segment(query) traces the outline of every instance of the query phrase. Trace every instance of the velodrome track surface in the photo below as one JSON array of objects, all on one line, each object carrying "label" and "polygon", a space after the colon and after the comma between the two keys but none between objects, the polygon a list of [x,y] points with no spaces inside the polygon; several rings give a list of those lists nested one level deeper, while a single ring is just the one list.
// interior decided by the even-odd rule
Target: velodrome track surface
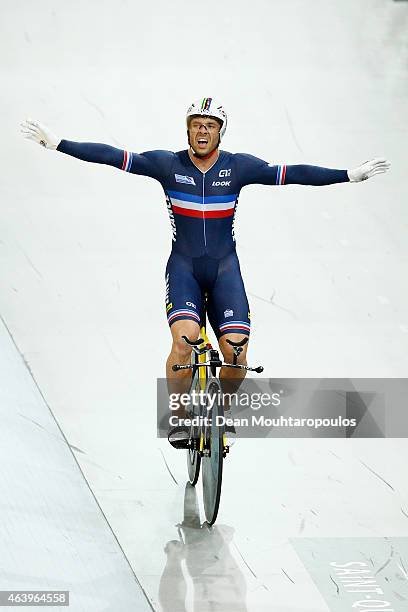
[{"label": "velodrome track surface", "polygon": [[151,180],[84,163],[23,141],[17,129],[27,115],[40,120],[67,139],[110,143],[136,151],[185,148],[184,112],[191,100],[206,94],[223,99],[230,115],[223,149],[251,153],[275,163],[306,163],[347,169],[380,154],[392,161],[391,172],[363,183],[318,188],[294,186],[285,188],[247,187],[241,194],[236,222],[238,249],[253,319],[249,361],[263,364],[267,377],[406,377],[408,361],[407,222],[406,144],[407,136],[407,3],[388,0],[302,1],[209,2],[204,6],[181,0],[143,4],[128,2],[5,2],[1,6],[2,118],[0,234],[0,327],[1,493],[0,589],[70,589],[72,610],[94,612],[124,610],[267,612],[321,612],[346,609],[344,592],[336,589],[325,561],[341,549],[348,561],[371,558],[373,571],[389,579],[388,601],[407,606],[408,540],[407,446],[405,439],[325,439],[238,440],[226,463],[221,510],[214,530],[199,526],[200,490],[186,489],[185,457],[156,438],[156,378],[162,376],[170,338],[164,314],[164,269],[172,238],[161,186]]}]

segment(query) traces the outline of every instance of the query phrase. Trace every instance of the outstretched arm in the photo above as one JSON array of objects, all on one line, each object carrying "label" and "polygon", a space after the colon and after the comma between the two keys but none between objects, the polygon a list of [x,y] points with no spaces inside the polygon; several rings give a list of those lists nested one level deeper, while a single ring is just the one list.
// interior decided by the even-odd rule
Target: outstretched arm
[{"label": "outstretched arm", "polygon": [[58,137],[40,122],[28,119],[20,125],[25,138],[34,141],[46,148],[59,151],[84,161],[109,165],[125,171],[150,177],[160,180],[171,165],[174,154],[168,151],[152,151],[139,154],[105,144],[69,141]]},{"label": "outstretched arm", "polygon": [[49,128],[37,121],[28,119],[21,124],[21,130],[25,138],[34,141],[48,149],[57,150],[82,160],[90,162],[110,165],[117,168],[126,169],[126,166],[131,160],[132,155],[121,149],[116,148],[109,145],[96,143],[82,143],[61,139],[52,132]]},{"label": "outstretched arm", "polygon": [[346,170],[340,170],[327,168],[318,166],[306,165],[290,165],[286,166],[280,166],[282,174],[281,181],[276,184],[293,184],[317,186],[329,185],[337,183],[348,182],[349,178]]},{"label": "outstretched arm", "polygon": [[61,152],[77,158],[84,161],[109,165],[125,170],[126,168],[127,162],[131,160],[131,155],[128,153],[125,160],[124,150],[105,144],[82,142],[76,142],[62,139],[57,146],[57,150]]},{"label": "outstretched arm", "polygon": [[336,170],[322,167],[306,165],[300,165],[284,166],[286,169],[286,184],[319,185],[326,185],[343,182],[358,182],[366,180],[377,174],[384,173],[390,168],[390,163],[384,158],[377,158],[365,162],[356,168],[351,170]]},{"label": "outstretched arm", "polygon": [[250,155],[244,154],[236,154],[235,158],[238,161],[242,177],[242,186],[252,184],[278,185],[293,184],[317,186],[329,185],[337,183],[349,182],[358,182],[369,178],[377,174],[386,172],[391,165],[383,158],[379,158],[366,162],[360,166],[353,170],[341,170],[309,165],[277,165],[269,164],[265,161]]}]

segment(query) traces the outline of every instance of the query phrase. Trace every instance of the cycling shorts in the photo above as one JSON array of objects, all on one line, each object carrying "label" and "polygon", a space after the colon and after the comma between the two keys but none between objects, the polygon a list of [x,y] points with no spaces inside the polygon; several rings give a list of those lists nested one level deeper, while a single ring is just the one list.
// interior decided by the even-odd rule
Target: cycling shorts
[{"label": "cycling shorts", "polygon": [[205,295],[207,295],[207,315],[211,326],[217,338],[228,333],[250,334],[250,315],[248,302],[240,270],[238,258],[235,250],[219,260],[206,255],[193,258],[172,250],[166,269],[166,309],[168,321],[170,326],[176,321],[185,319],[194,320],[201,326],[205,324]]}]

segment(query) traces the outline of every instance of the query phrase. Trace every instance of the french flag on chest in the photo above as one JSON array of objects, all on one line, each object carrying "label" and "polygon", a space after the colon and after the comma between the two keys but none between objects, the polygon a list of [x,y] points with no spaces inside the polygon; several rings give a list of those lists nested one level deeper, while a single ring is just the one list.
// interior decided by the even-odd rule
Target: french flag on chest
[{"label": "french flag on chest", "polygon": [[192,217],[207,218],[219,218],[233,216],[236,202],[238,194],[231,194],[223,196],[208,196],[204,197],[175,191],[167,191],[172,205],[173,212],[180,215]]}]

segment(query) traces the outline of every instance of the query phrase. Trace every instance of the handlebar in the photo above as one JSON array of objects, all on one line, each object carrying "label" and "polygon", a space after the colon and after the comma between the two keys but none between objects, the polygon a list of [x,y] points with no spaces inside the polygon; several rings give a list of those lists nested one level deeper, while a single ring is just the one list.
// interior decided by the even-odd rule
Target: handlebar
[{"label": "handlebar", "polygon": [[[188,369],[197,368],[205,366],[226,367],[239,369],[243,369],[247,371],[253,371],[260,374],[265,369],[261,366],[255,367],[250,367],[245,365],[237,364],[237,357],[242,353],[243,349],[242,347],[248,342],[248,337],[243,338],[241,341],[234,341],[226,339],[227,343],[233,347],[234,356],[232,364],[226,363],[222,363],[218,358],[218,352],[210,350],[212,345],[208,344],[201,349],[197,348],[205,342],[201,337],[194,341],[183,335],[182,338],[193,350],[198,355],[202,355],[206,353],[210,353],[210,360],[201,363],[189,364],[176,364],[172,366],[172,370],[175,372]],[[217,356],[217,360],[213,358]]]},{"label": "handlebar", "polygon": [[179,371],[180,370],[190,369],[194,366],[192,364],[182,365],[180,365],[176,364],[172,366],[172,370],[175,372]]},{"label": "handlebar", "polygon": [[[221,367],[223,366],[231,368],[240,369],[244,369],[247,371],[253,371],[257,373],[262,373],[264,370],[263,366],[252,367],[244,365],[223,363],[220,362],[220,366],[216,367]],[[210,360],[205,362],[196,364],[192,364],[180,365],[176,364],[171,367],[174,372],[182,370],[191,369],[194,367],[201,367],[211,365]]]}]

